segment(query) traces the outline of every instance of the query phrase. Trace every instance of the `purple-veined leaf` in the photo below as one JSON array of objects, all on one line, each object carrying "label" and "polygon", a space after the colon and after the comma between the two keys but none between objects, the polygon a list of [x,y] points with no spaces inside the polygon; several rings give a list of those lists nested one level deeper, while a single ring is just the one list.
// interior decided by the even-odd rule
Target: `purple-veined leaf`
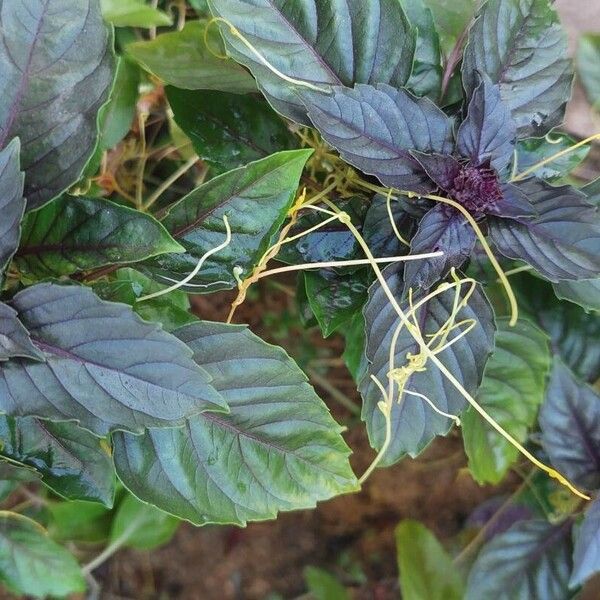
[{"label": "purple-veined leaf", "polygon": [[573,569],[569,583],[570,588],[575,588],[582,585],[591,577],[600,571],[600,499],[596,498],[588,507],[583,520],[580,526],[574,529],[574,542]]},{"label": "purple-veined leaf", "polygon": [[47,357],[44,363],[15,358],[0,365],[0,411],[12,416],[34,416],[55,421],[76,421],[84,428],[102,437],[111,431],[122,429],[138,433],[147,428],[184,425],[185,419],[206,410],[226,411],[225,401],[210,383],[212,377],[192,360],[190,350],[178,339],[162,330],[158,325],[144,322],[126,305],[101,301],[89,288],[43,283],[25,289],[14,296],[12,303],[36,346]]},{"label": "purple-veined leaf", "polygon": [[494,537],[480,552],[470,571],[465,600],[479,600],[490,598],[498,600],[564,600],[569,597],[568,582],[572,563],[570,538],[571,524],[569,520],[557,525],[550,524],[544,519],[519,521],[507,531]]},{"label": "purple-veined leaf", "polygon": [[[408,21],[398,0],[338,0],[331,2],[316,0],[209,0],[212,13],[230,21],[252,45],[261,56],[287,77],[305,82],[327,92],[334,86],[351,86],[356,83],[386,83],[399,87],[405,84],[411,73],[415,48],[415,32]],[[251,70],[260,87],[276,110],[297,122],[308,124],[306,109],[296,94],[302,87],[292,82],[284,80],[261,62],[251,50],[223,24],[221,30],[232,56]]]},{"label": "purple-veined leaf", "polygon": [[27,330],[19,320],[16,311],[6,304],[0,302],[0,361],[5,361],[11,358],[20,357],[28,358],[36,360],[44,360],[43,354],[36,348],[31,339]]},{"label": "purple-veined leaf", "polygon": [[600,395],[589,386],[578,381],[570,370],[560,360],[555,359],[544,403],[540,412],[539,421],[542,434],[542,443],[554,467],[574,483],[587,489],[600,489]]},{"label": "purple-veined leaf", "polygon": [[392,88],[388,85],[380,84],[376,86],[366,85],[356,85],[353,89],[334,86],[332,95],[327,96],[311,92],[301,93],[312,121],[325,140],[338,150],[345,160],[365,173],[375,176],[387,186],[421,192],[431,191],[433,187],[420,165],[411,154],[410,150],[429,153],[447,154],[451,152],[453,145],[451,120],[428,98],[417,98],[405,90]]},{"label": "purple-veined leaf", "polygon": [[[369,289],[369,299],[364,310],[367,340],[366,355],[369,363],[359,387],[363,400],[362,418],[366,423],[371,445],[378,450],[384,441],[385,421],[377,405],[382,399],[381,392],[371,378],[372,374],[386,387],[388,382],[390,343],[400,319],[377,280]],[[492,310],[482,291],[476,289],[467,304],[456,316],[457,322],[473,318],[477,324],[471,331],[437,356],[471,395],[475,395],[482,379],[485,366],[493,348],[495,328]],[[447,433],[454,421],[437,413],[421,398],[404,394],[400,403],[395,402],[392,408],[392,441],[380,464],[391,465],[407,454],[414,456],[420,452],[438,435]],[[425,395],[441,410],[459,416],[468,403],[429,359],[426,370],[411,374],[405,389]],[[435,296],[416,311],[416,316],[424,336],[436,332],[452,313],[455,296],[454,288]],[[419,354],[419,347],[405,327],[397,339],[395,368],[406,364],[408,353]],[[384,269],[384,276],[394,296],[400,299],[404,285],[396,264]],[[424,293],[416,293],[413,300],[416,304]],[[401,307],[407,312],[409,305],[406,301]]]},{"label": "purple-veined leaf", "polygon": [[121,432],[114,435],[116,470],[123,484],[139,498],[179,517],[200,525],[215,523],[244,525],[248,522],[273,518],[278,512],[314,506],[316,502],[358,488],[348,461],[349,450],[340,434],[341,429],[331,417],[326,406],[317,396],[300,369],[282,349],[268,344],[253,334],[244,326],[205,322],[199,322],[179,329],[176,333],[194,352],[194,359],[214,377],[213,384],[227,401],[231,411],[228,415],[204,414],[189,419],[183,428],[151,430],[140,437]]},{"label": "purple-veined leaf", "polygon": [[570,186],[555,187],[535,177],[513,184],[526,195],[539,215],[532,218],[518,218],[514,219],[488,218],[490,237],[500,252],[510,258],[524,260],[550,281],[585,279],[597,276],[600,271],[600,215],[592,205],[588,204],[585,195]]},{"label": "purple-veined leaf", "polygon": [[19,156],[20,144],[18,139],[13,139],[0,153],[0,213],[2,217],[0,221],[0,284],[5,269],[11,258],[18,247],[21,229],[20,224],[25,208],[25,200],[23,196],[23,188],[24,176],[20,169],[20,161]]},{"label": "purple-veined leaf", "polygon": [[21,167],[26,174],[25,193],[28,209],[38,207],[56,196],[76,181],[93,151],[97,138],[97,112],[108,97],[112,79],[113,60],[111,35],[101,16],[98,0],[0,0],[0,87],[2,98],[0,105],[0,150],[12,137],[19,136],[21,144]]},{"label": "purple-veined leaf", "polygon": [[109,444],[71,423],[54,423],[30,417],[18,418],[0,416],[0,438],[2,442],[0,456],[35,469],[42,477],[42,481],[56,493],[70,500],[83,500],[99,502],[107,506],[112,506],[115,484],[114,468]]},{"label": "purple-veined leaf", "polygon": [[511,277],[517,295],[520,312],[549,334],[553,351],[562,359],[577,376],[588,382],[595,382],[600,376],[600,321],[595,314],[586,312],[570,302],[562,302],[557,299],[550,284],[539,278],[526,274],[516,274]]},{"label": "purple-veined leaf", "polygon": [[408,293],[410,287],[413,291],[429,289],[432,285],[446,276],[452,267],[459,268],[470,255],[475,245],[476,235],[472,227],[461,213],[449,206],[438,204],[431,209],[420,221],[416,232],[411,240],[410,253],[414,255],[429,252],[443,251],[443,256],[407,262],[404,271],[404,296]]},{"label": "purple-veined leaf", "polygon": [[558,21],[556,10],[548,0],[488,0],[483,5],[469,32],[468,41],[465,49],[462,69],[464,86],[470,94],[477,86],[479,72],[488,75],[492,82],[499,85],[502,98],[509,107],[518,130],[519,137],[540,137],[562,122],[566,104],[570,96],[573,73],[567,50],[567,38]]},{"label": "purple-veined leaf", "polygon": [[294,200],[302,171],[312,151],[304,149],[280,152],[218,176],[201,185],[170,207],[162,223],[176,240],[186,249],[185,253],[165,254],[145,262],[141,268],[156,281],[165,285],[180,281],[196,267],[200,258],[225,240],[226,230],[223,217],[227,215],[232,233],[231,242],[223,249],[206,260],[200,272],[181,289],[189,293],[207,293],[235,287],[237,282],[233,272],[237,266],[241,280],[248,277],[272,243]]},{"label": "purple-veined leaf", "polygon": [[514,148],[516,140],[516,127],[508,107],[501,98],[499,86],[492,83],[487,75],[483,74],[480,82],[473,92],[468,107],[467,116],[458,129],[457,138],[457,150],[461,155],[469,158],[473,163],[478,164],[490,163],[492,167],[502,173],[512,161]]},{"label": "purple-veined leaf", "polygon": [[64,195],[38,210],[29,212],[23,220],[21,242],[14,260],[23,277],[36,278],[65,275],[109,265],[137,262],[160,254],[183,252],[184,248],[171,237],[163,225],[150,215],[102,198]]}]

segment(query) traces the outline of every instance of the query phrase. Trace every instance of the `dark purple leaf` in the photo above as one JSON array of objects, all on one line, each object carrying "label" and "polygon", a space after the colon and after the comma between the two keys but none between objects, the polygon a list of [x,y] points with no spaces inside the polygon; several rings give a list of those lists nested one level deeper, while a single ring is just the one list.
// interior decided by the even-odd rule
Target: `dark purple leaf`
[{"label": "dark purple leaf", "polygon": [[[360,382],[360,391],[363,398],[362,418],[366,423],[371,446],[379,450],[385,437],[385,421],[377,405],[382,399],[381,392],[369,376],[374,375],[385,386],[388,382],[390,343],[400,320],[379,283],[375,282],[369,290],[369,299],[364,310],[366,324],[368,369]],[[473,319],[478,323],[470,332],[438,355],[439,360],[449,369],[470,394],[475,395],[481,382],[485,366],[494,346],[495,325],[492,310],[484,294],[477,288],[466,306],[459,312],[455,320]],[[438,435],[447,433],[454,422],[437,413],[421,398],[405,394],[399,404],[395,402],[392,408],[392,441],[381,464],[391,465],[407,454],[417,455]],[[411,375],[405,389],[425,395],[441,410],[459,416],[468,402],[464,398],[432,362],[428,360],[426,369]],[[425,337],[437,331],[453,311],[455,292],[451,289],[440,294],[422,305],[415,313]],[[404,328],[397,340],[394,365],[399,368],[407,363],[407,353],[418,354],[419,348],[412,335]],[[383,272],[394,297],[400,298],[404,285],[397,265],[392,265]],[[424,293],[417,293],[413,299],[416,304]],[[405,302],[401,305],[406,312],[409,304]]]},{"label": "dark purple leaf", "polygon": [[467,116],[460,126],[457,135],[457,150],[462,156],[467,157],[475,164],[479,165],[488,163],[500,173],[511,163],[516,139],[516,127],[508,107],[502,100],[499,86],[493,84],[488,76],[484,74],[478,86],[473,93],[469,103]]},{"label": "dark purple leaf", "polygon": [[412,240],[410,254],[414,255],[429,252],[441,251],[445,254],[439,257],[407,262],[404,271],[404,295],[408,293],[409,288],[413,288],[413,292],[420,290],[427,290],[435,283],[446,276],[452,267],[459,268],[472,252],[476,241],[476,235],[472,227],[460,212],[446,205],[438,204],[431,209],[422,219]]},{"label": "dark purple leaf", "polygon": [[25,200],[23,196],[23,187],[24,175],[20,170],[19,161],[20,141],[15,138],[8,144],[6,148],[0,151],[0,284],[4,270],[18,247],[21,230],[20,224],[25,208]]},{"label": "dark purple leaf", "polygon": [[96,145],[98,110],[108,98],[113,76],[113,58],[111,32],[103,21],[98,0],[7,0],[0,3],[0,88],[3,92],[0,107],[0,150],[12,138],[19,137],[21,145],[21,167],[26,174],[25,193],[28,209],[38,207],[56,196],[77,180]]},{"label": "dark purple leaf", "polygon": [[554,364],[546,394],[546,399],[540,412],[539,421],[542,434],[542,443],[554,467],[574,483],[587,489],[596,489],[600,487],[600,396],[589,386],[578,381],[570,370],[557,358]]},{"label": "dark purple leaf", "polygon": [[580,526],[575,529],[575,540],[573,560],[574,563],[569,585],[572,589],[581,586],[591,577],[600,571],[600,501],[597,497],[587,509],[584,519]]},{"label": "dark purple leaf", "polygon": [[543,276],[552,281],[583,279],[595,277],[600,271],[600,221],[598,211],[586,201],[586,196],[571,186],[554,187],[543,181],[533,178],[515,184],[529,199],[539,216],[531,218],[504,219],[493,217],[488,220],[490,237],[500,252],[509,258],[525,260]]},{"label": "dark purple leaf", "polygon": [[508,600],[564,600],[569,597],[567,586],[571,568],[571,551],[570,540],[571,522],[568,520],[561,524],[555,526],[544,519],[517,522],[507,531],[497,536],[481,550],[471,570],[467,585],[465,600],[481,600],[485,599]]},{"label": "dark purple leaf", "polygon": [[525,274],[511,276],[511,281],[517,290],[520,313],[525,315],[547,332],[550,337],[553,352],[561,357],[577,376],[589,382],[595,382],[600,376],[600,322],[595,313],[587,313],[576,305],[569,302],[562,302],[557,299],[550,284],[537,277]]},{"label": "dark purple leaf", "polygon": [[[397,0],[344,0],[332,2],[319,0],[208,0],[213,14],[228,19],[251,43],[253,48],[272,65],[282,73],[293,80],[305,82],[327,92],[335,85],[351,86],[356,83],[387,83],[396,87],[404,86],[411,74],[417,33],[404,14],[402,3]],[[229,51],[235,59],[248,67],[257,80],[260,87],[276,110],[300,123],[309,124],[305,108],[295,92],[304,88],[292,81],[282,79],[258,59],[257,55],[223,24],[221,30]]]},{"label": "dark purple leaf", "polygon": [[0,411],[11,416],[34,416],[54,421],[77,421],[84,428],[102,437],[113,430],[125,430],[140,433],[149,427],[165,427],[183,425],[185,419],[206,410],[222,411],[226,406],[223,399],[210,383],[212,377],[192,360],[190,350],[178,339],[162,330],[160,326],[143,321],[127,305],[102,301],[89,288],[43,283],[23,289],[11,300],[37,348],[44,353],[47,362],[35,362],[25,359],[14,359],[0,364]]},{"label": "dark purple leaf", "polygon": [[412,151],[411,154],[420,164],[428,175],[437,186],[447,191],[453,188],[455,179],[459,176],[462,166],[460,162],[452,156],[436,154],[429,154]]},{"label": "dark purple leaf", "polygon": [[43,356],[34,345],[26,329],[18,319],[16,311],[7,305],[0,302],[0,361],[4,361],[16,357],[24,357],[37,360],[44,360]]},{"label": "dark purple leaf", "polygon": [[[407,254],[409,246],[401,241],[397,236],[392,226],[387,204],[387,197],[377,193],[373,198],[372,202],[366,213],[362,229],[362,234],[367,244],[375,257],[396,256]],[[414,221],[412,214],[407,211],[406,203],[411,201],[404,198],[390,200],[390,210],[397,229],[401,236],[406,240],[410,239]]]},{"label": "dark purple leaf", "polygon": [[520,189],[517,185],[508,183],[501,184],[502,197],[489,207],[488,214],[500,217],[508,218],[527,217],[532,217],[538,214],[536,210],[523,190]]},{"label": "dark purple leaf", "polygon": [[464,55],[462,71],[465,89],[470,93],[478,86],[480,73],[488,74],[492,82],[499,85],[502,97],[510,109],[520,137],[540,137],[562,122],[567,101],[570,97],[573,72],[567,49],[567,37],[560,25],[553,3],[546,0],[489,0],[483,4],[478,16],[470,29]]},{"label": "dark purple leaf", "polygon": [[410,155],[409,150],[416,150],[421,152],[446,154],[451,152],[453,146],[451,120],[428,98],[417,98],[405,90],[381,84],[375,87],[368,85],[357,85],[354,89],[335,87],[331,96],[305,92],[301,94],[314,124],[328,142],[337,149],[345,160],[365,173],[375,176],[387,186],[419,192],[428,192],[433,188],[418,162]]}]

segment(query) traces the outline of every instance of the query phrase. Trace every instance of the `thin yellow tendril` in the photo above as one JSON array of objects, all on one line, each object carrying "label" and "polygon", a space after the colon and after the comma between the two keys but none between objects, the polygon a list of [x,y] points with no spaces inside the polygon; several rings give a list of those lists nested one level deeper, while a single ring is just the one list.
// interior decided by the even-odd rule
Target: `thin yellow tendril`
[{"label": "thin yellow tendril", "polygon": [[264,57],[254,46],[231,22],[224,18],[217,16],[208,21],[205,32],[205,40],[206,38],[206,32],[213,23],[224,23],[229,29],[231,34],[240,40],[262,64],[278,77],[287,82],[300,87],[304,87],[318,92],[328,94],[330,90],[317,86],[306,81],[296,79],[288,76],[281,72]]},{"label": "thin yellow tendril", "polygon": [[[587,500],[591,498],[580,491],[569,481],[562,474],[541,462],[509,433],[500,426],[479,404],[467,391],[430,348],[424,343],[421,335],[415,329],[402,309],[388,285],[365,240],[353,224],[349,216],[326,199],[325,203],[339,214],[340,221],[346,225],[353,234],[365,254],[370,261],[371,266],[390,303],[407,329],[413,336],[423,352],[468,402],[486,421],[493,428],[535,465],[581,498]],[[378,404],[386,420],[386,441],[374,461],[375,465],[383,456],[382,450],[386,451],[389,444],[387,436],[391,436],[391,408],[384,403]],[[374,467],[373,463],[358,482],[364,482]]]},{"label": "thin yellow tendril", "polygon": [[392,194],[392,189],[390,188],[387,195],[386,200],[386,206],[389,219],[390,222],[395,235],[401,242],[407,246],[410,246],[410,244],[400,233],[398,229],[394,218],[393,213],[391,206]]},{"label": "thin yellow tendril", "polygon": [[501,282],[505,289],[510,306],[511,316],[509,323],[511,327],[516,325],[518,318],[518,306],[516,298],[509,281],[493,253],[478,224],[468,211],[460,204],[453,200],[434,195],[429,194],[422,197],[449,205],[458,210],[467,220],[473,229],[492,265],[496,271]]},{"label": "thin yellow tendril", "polygon": [[[518,319],[518,306],[516,298],[509,281],[493,253],[478,224],[468,211],[460,204],[453,200],[436,195],[430,194],[417,194],[413,192],[405,191],[398,191],[398,193],[411,197],[418,197],[427,199],[446,204],[458,210],[467,220],[475,233],[485,252],[496,272],[506,292],[510,307],[511,317],[509,322],[510,326],[515,326]],[[356,179],[355,183],[371,191],[389,193],[389,189],[384,188]]]},{"label": "thin yellow tendril", "polygon": [[512,182],[521,180],[532,174],[541,167],[558,159],[572,152],[578,148],[595,140],[600,138],[600,133],[597,133],[563,150],[558,152],[547,158],[533,165],[511,179]]},{"label": "thin yellow tendril", "polygon": [[169,287],[151,294],[145,295],[137,299],[137,302],[141,302],[167,294],[183,286],[194,278],[201,269],[205,261],[211,256],[228,246],[231,241],[231,229],[226,215],[224,215],[223,219],[226,231],[226,238],[222,243],[206,252],[199,260],[195,268],[182,280]]}]

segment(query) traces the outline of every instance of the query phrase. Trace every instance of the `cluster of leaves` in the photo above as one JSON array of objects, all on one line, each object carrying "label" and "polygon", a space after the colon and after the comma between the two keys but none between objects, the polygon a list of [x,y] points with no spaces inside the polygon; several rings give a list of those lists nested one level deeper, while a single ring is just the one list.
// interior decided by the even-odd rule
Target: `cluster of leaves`
[{"label": "cluster of leaves", "polygon": [[[346,361],[363,398],[362,414],[373,449],[384,449],[381,466],[418,454],[438,435],[448,434],[458,414],[471,473],[481,483],[499,483],[518,460],[517,450],[468,408],[464,390],[519,442],[550,462],[577,486],[594,493],[600,486],[600,398],[588,384],[600,376],[598,335],[600,234],[598,181],[579,188],[569,173],[586,157],[587,146],[540,165],[542,158],[574,144],[566,134],[551,132],[562,120],[573,80],[564,35],[549,0],[488,0],[477,12],[468,0],[454,12],[435,0],[318,1],[209,0],[180,3],[177,18],[141,0],[0,0],[0,182],[2,295],[0,305],[0,476],[6,510],[0,514],[0,578],[11,591],[36,596],[62,596],[84,588],[83,575],[120,546],[153,547],[169,538],[179,521],[243,525],[359,489],[342,431],[293,359],[242,326],[197,320],[186,296],[233,289],[253,275],[290,216],[290,238],[276,258],[291,265],[364,259],[362,244],[341,220],[322,225],[323,213],[296,210],[300,184],[315,195],[330,188],[329,201],[343,210],[377,259],[442,251],[444,255],[387,267],[377,282],[370,265],[300,272],[297,299],[300,312],[326,336],[344,331]],[[598,505],[594,501],[577,527],[582,509],[571,502],[552,522],[533,514],[484,544],[465,584],[430,535],[406,527],[397,534],[411,549],[400,558],[405,598],[570,597],[600,566]],[[406,311],[418,304],[415,316],[425,340],[450,319],[477,324],[444,348],[437,358],[459,385],[452,385],[433,364],[412,372],[402,388],[412,392],[391,405],[389,441],[377,380],[387,383],[392,342],[399,368],[421,348],[388,300],[389,290]],[[472,220],[506,267],[529,271],[511,278],[523,314],[514,328]],[[459,268],[481,282],[456,314],[456,293],[438,286]],[[83,569],[61,543],[79,537],[109,546]],[[42,481],[49,499],[21,498],[23,482]],[[144,299],[185,278],[181,289]],[[420,580],[415,556],[432,568]],[[232,239],[218,253],[209,255],[229,234]]]}]

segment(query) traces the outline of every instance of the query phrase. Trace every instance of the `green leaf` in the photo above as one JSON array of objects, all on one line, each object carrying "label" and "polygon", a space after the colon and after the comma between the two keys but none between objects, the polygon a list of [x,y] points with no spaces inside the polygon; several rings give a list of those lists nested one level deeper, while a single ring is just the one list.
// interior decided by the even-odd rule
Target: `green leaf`
[{"label": "green leaf", "polygon": [[119,143],[128,133],[135,115],[140,79],[140,71],[137,65],[126,59],[119,57],[114,83],[108,103],[102,107],[99,114],[100,134],[98,149],[103,150],[111,149]]},{"label": "green leaf", "polygon": [[425,0],[425,4],[430,8],[433,14],[434,21],[440,34],[441,43],[445,56],[449,55],[463,32],[468,26],[476,11],[479,4],[478,0]]},{"label": "green leaf", "polygon": [[165,287],[156,283],[141,273],[130,268],[124,268],[118,270],[110,281],[99,281],[93,286],[94,290],[102,299],[114,302],[122,302],[130,305],[137,314],[143,319],[150,322],[160,323],[165,331],[171,331],[196,320],[190,310],[188,295],[178,289],[157,297],[139,303],[137,298],[160,291]]},{"label": "green leaf", "polygon": [[292,134],[284,122],[265,101],[250,95],[242,96],[216,91],[191,91],[168,87],[166,91],[176,122],[185,134],[191,139],[194,149],[199,157],[223,170],[231,169],[245,165],[252,161],[264,158],[280,150],[292,149],[298,146],[297,140]]},{"label": "green leaf", "polygon": [[[553,132],[551,142],[545,137],[520,140],[516,147],[517,172],[523,172],[536,164],[552,155],[568,149],[575,145],[576,140],[566,134]],[[536,169],[532,174],[551,183],[563,178],[576,168],[588,155],[591,146],[586,145],[578,148],[559,158]]]},{"label": "green leaf", "polygon": [[250,74],[233,60],[217,57],[223,53],[223,45],[216,30],[208,32],[209,48],[205,42],[206,21],[192,21],[187,23],[181,31],[164,33],[158,36],[154,40],[133,42],[127,45],[126,52],[148,71],[168,84],[185,89],[210,89],[231,93],[242,94],[256,91],[256,83]]},{"label": "green leaf", "polygon": [[126,305],[103,302],[89,288],[43,283],[25,289],[14,296],[12,303],[36,345],[46,356],[46,363],[35,363],[22,359],[11,360],[0,365],[0,410],[12,416],[34,416],[56,421],[77,421],[85,428],[102,437],[114,430],[121,429],[140,433],[147,427],[182,426],[186,418],[205,410],[221,410],[226,407],[224,400],[210,383],[211,377],[191,359],[191,351],[181,342],[155,325],[144,322]]},{"label": "green leaf", "polygon": [[350,600],[350,596],[347,590],[337,579],[325,570],[310,566],[307,566],[303,572],[304,578],[311,596],[315,600]]},{"label": "green leaf", "polygon": [[204,293],[235,287],[237,283],[232,270],[236,266],[242,279],[248,276],[270,245],[293,202],[303,168],[312,151],[307,150],[281,152],[219,176],[200,186],[171,207],[162,222],[173,236],[185,247],[186,253],[161,256],[144,264],[144,269],[160,283],[169,284],[182,279],[194,269],[203,255],[224,241],[226,233],[223,216],[228,217],[232,232],[232,240],[228,246],[206,260],[200,273],[181,289],[191,293]]},{"label": "green leaf", "polygon": [[[507,318],[497,319],[496,348],[487,365],[477,399],[481,406],[509,433],[521,443],[526,441],[528,431],[535,421],[537,410],[544,398],[545,383],[550,364],[550,357],[547,336],[529,321],[520,318],[515,327],[509,327]],[[518,451],[486,423],[471,407],[463,416],[461,429],[471,474],[480,484],[487,483],[498,484],[518,457]]]},{"label": "green leaf", "polygon": [[507,531],[494,537],[480,552],[471,570],[467,585],[465,600],[480,600],[484,598],[494,598],[498,600],[531,600],[535,598],[546,600],[564,600],[569,597],[567,586],[571,569],[570,520],[558,525],[553,525],[544,520],[519,521]]},{"label": "green leaf", "polygon": [[163,226],[151,216],[101,198],[88,198],[64,195],[39,210],[28,213],[24,220],[20,247],[15,257],[15,261],[21,273],[29,279],[65,275],[109,265],[137,262],[164,253],[182,252],[184,248],[172,238]]},{"label": "green leaf", "polygon": [[358,383],[363,377],[366,366],[365,345],[366,347],[365,330],[365,322],[362,312],[358,312],[344,329],[345,347],[343,355],[343,359],[355,382]]},{"label": "green leaf", "polygon": [[18,319],[16,311],[4,303],[0,303],[0,361],[4,361],[14,357],[24,357],[36,360],[44,360],[43,356],[33,344],[29,335],[26,329]]},{"label": "green leaf", "polygon": [[355,313],[360,312],[367,298],[367,290],[369,283],[368,270],[362,269],[354,273],[341,275],[333,270],[321,270],[305,272],[306,290],[309,304],[318,322],[324,337],[328,337],[346,323],[352,319]]},{"label": "green leaf", "polygon": [[2,99],[0,106],[0,150],[12,137],[19,136],[21,144],[21,167],[26,174],[25,191],[29,208],[36,208],[58,195],[78,179],[96,144],[98,110],[108,97],[111,85],[113,63],[111,34],[101,18],[98,0],[50,0],[32,3],[25,0],[8,0],[1,3],[0,18],[0,88]]},{"label": "green leaf", "polygon": [[50,502],[47,507],[50,517],[48,527],[48,532],[51,538],[58,542],[73,541],[80,541],[90,543],[102,543],[108,539],[112,516],[112,512],[101,504],[75,500],[77,501]]},{"label": "green leaf", "polygon": [[588,279],[590,280],[568,281],[560,281],[553,284],[554,291],[557,297],[577,304],[587,311],[600,311],[600,279]]},{"label": "green leaf", "polygon": [[[285,263],[294,264],[320,262],[328,262],[363,258],[364,254],[354,236],[347,226],[335,220],[290,243],[285,243],[278,254],[277,259]],[[349,215],[354,225],[360,229],[365,215],[366,205],[364,198],[357,196],[347,199],[342,199],[336,203],[338,207]],[[327,219],[329,215],[315,211],[307,211],[300,216],[290,231],[290,238],[313,228]],[[356,270],[360,267],[349,267],[347,271]]]},{"label": "green leaf", "polygon": [[0,502],[6,500],[22,483],[26,483],[37,480],[39,476],[34,470],[27,467],[0,460]]},{"label": "green leaf", "polygon": [[2,510],[0,514],[0,580],[12,593],[42,598],[49,596],[62,597],[72,593],[85,591],[84,578],[74,557],[65,549],[49,538],[43,528],[29,518]]},{"label": "green leaf", "polygon": [[406,87],[419,96],[427,96],[437,101],[440,95],[442,78],[442,62],[439,36],[435,26],[432,12],[423,0],[401,0],[403,8],[411,24],[417,31],[416,46],[412,71]]},{"label": "green leaf", "polygon": [[19,161],[20,145],[17,137],[8,144],[6,148],[0,151],[0,212],[2,216],[0,223],[0,284],[5,269],[18,246],[21,230],[20,225],[25,208],[25,200],[23,196],[23,188],[24,176],[20,169]]},{"label": "green leaf", "polygon": [[600,489],[600,395],[591,387],[577,380],[569,368],[564,365],[560,359],[555,359],[547,391],[546,399],[541,409],[539,418],[542,444],[554,467],[576,485],[589,489]]},{"label": "green leaf", "polygon": [[115,482],[114,469],[109,444],[70,423],[52,423],[30,417],[24,418],[15,418],[0,416],[0,455],[9,459],[36,469],[42,476],[42,481],[59,495],[72,500],[89,500],[112,506]]},{"label": "green leaf", "polygon": [[432,532],[419,522],[410,520],[404,520],[398,525],[395,531],[395,536],[400,576],[400,586],[403,600],[462,600],[464,596],[464,585],[459,572],[454,566],[451,558]]},{"label": "green leaf", "polygon": [[354,88],[334,87],[331,96],[304,92],[300,94],[308,109],[308,113],[314,125],[328,143],[338,150],[342,158],[365,173],[375,176],[387,186],[419,192],[431,191],[432,184],[420,165],[411,154],[410,150],[428,153],[448,154],[453,150],[452,121],[428,98],[417,98],[405,90],[380,84],[374,87],[370,85],[358,85]]},{"label": "green leaf", "polygon": [[229,415],[203,415],[188,420],[185,428],[148,431],[143,437],[119,433],[115,435],[115,462],[119,478],[137,497],[177,516],[197,524],[218,523],[243,525],[247,522],[274,518],[279,511],[313,507],[317,501],[357,489],[357,483],[348,462],[349,450],[340,434],[341,429],[331,417],[327,408],[308,384],[305,376],[283,350],[265,343],[243,326],[204,322],[178,329],[177,335],[194,350],[196,361],[213,375],[215,387],[223,394],[231,408]]},{"label": "green leaf", "polygon": [[150,550],[165,544],[172,538],[180,523],[180,520],[167,513],[152,506],[139,501],[129,493],[119,504],[112,526],[110,536],[111,543],[143,550]]},{"label": "green leaf", "polygon": [[559,302],[554,295],[550,285],[540,279],[526,275],[520,276],[515,275],[511,279],[518,293],[519,308],[522,314],[548,333],[554,353],[558,354],[578,375],[587,381],[595,382],[600,375],[600,319],[594,314],[587,314],[577,306],[568,302]]},{"label": "green leaf", "polygon": [[589,279],[600,274],[600,215],[593,205],[588,203],[585,195],[571,186],[553,186],[542,180],[531,178],[514,184],[529,200],[539,215],[532,217],[518,217],[507,219],[488,216],[489,236],[499,251],[508,258],[524,260],[549,281]]},{"label": "green leaf", "polygon": [[[360,384],[360,391],[363,398],[362,418],[366,422],[371,446],[380,449],[385,439],[385,421],[377,405],[382,399],[382,394],[370,376],[376,377],[384,387],[388,385],[390,345],[400,319],[377,281],[369,290],[369,299],[364,310],[366,326],[368,368]],[[482,379],[485,366],[493,348],[495,330],[493,312],[483,293],[477,288],[464,308],[457,313],[456,322],[473,319],[477,324],[473,329],[437,356],[442,363],[471,395],[476,394]],[[438,435],[448,433],[454,421],[434,411],[421,397],[404,394],[400,403],[394,402],[391,412],[392,430],[391,443],[380,464],[391,465],[406,455],[416,456]],[[407,381],[405,389],[426,396],[439,409],[449,414],[460,415],[468,402],[429,359],[424,370],[413,373]],[[414,313],[424,337],[438,331],[441,325],[447,321],[453,310],[456,291],[451,288],[426,302]],[[408,354],[419,355],[419,347],[405,327],[398,336],[395,353],[395,368],[406,365]],[[402,298],[403,283],[396,264],[384,269],[384,275],[395,298]],[[423,294],[421,289],[413,299],[415,305]],[[409,308],[407,302],[401,306],[406,313]],[[394,383],[394,393],[397,397],[398,387]]]},{"label": "green leaf", "polygon": [[477,85],[477,72],[485,73],[500,86],[502,98],[509,106],[521,137],[540,137],[562,122],[567,101],[570,97],[573,74],[567,50],[567,37],[560,25],[556,11],[548,0],[488,0],[483,6],[469,32],[468,41],[464,54],[462,73],[465,88],[470,94]]},{"label": "green leaf", "polygon": [[[403,86],[410,76],[415,48],[415,32],[408,21],[398,0],[346,0],[339,2],[322,2],[312,0],[208,0],[213,13],[232,23],[260,55],[288,78],[299,80],[327,92],[337,85],[351,86],[356,83],[388,83],[395,87]],[[270,69],[224,24],[220,24],[220,30],[227,42],[227,47],[234,58],[249,68],[258,81],[260,87],[276,110],[298,122],[307,124],[306,111],[296,94],[303,86],[284,80]]]},{"label": "green leaf", "polygon": [[579,39],[579,44],[576,59],[576,63],[578,74],[587,96],[591,104],[597,106],[600,101],[600,34],[584,34]]},{"label": "green leaf", "polygon": [[167,14],[147,4],[146,0],[100,0],[103,18],[108,22],[118,27],[134,27],[149,28],[159,26],[172,25],[172,18]]},{"label": "green leaf", "polygon": [[595,574],[600,571],[600,499],[595,499],[586,510],[584,518],[579,528],[576,529],[573,562],[573,571],[569,583],[570,588],[576,588],[582,585]]}]

